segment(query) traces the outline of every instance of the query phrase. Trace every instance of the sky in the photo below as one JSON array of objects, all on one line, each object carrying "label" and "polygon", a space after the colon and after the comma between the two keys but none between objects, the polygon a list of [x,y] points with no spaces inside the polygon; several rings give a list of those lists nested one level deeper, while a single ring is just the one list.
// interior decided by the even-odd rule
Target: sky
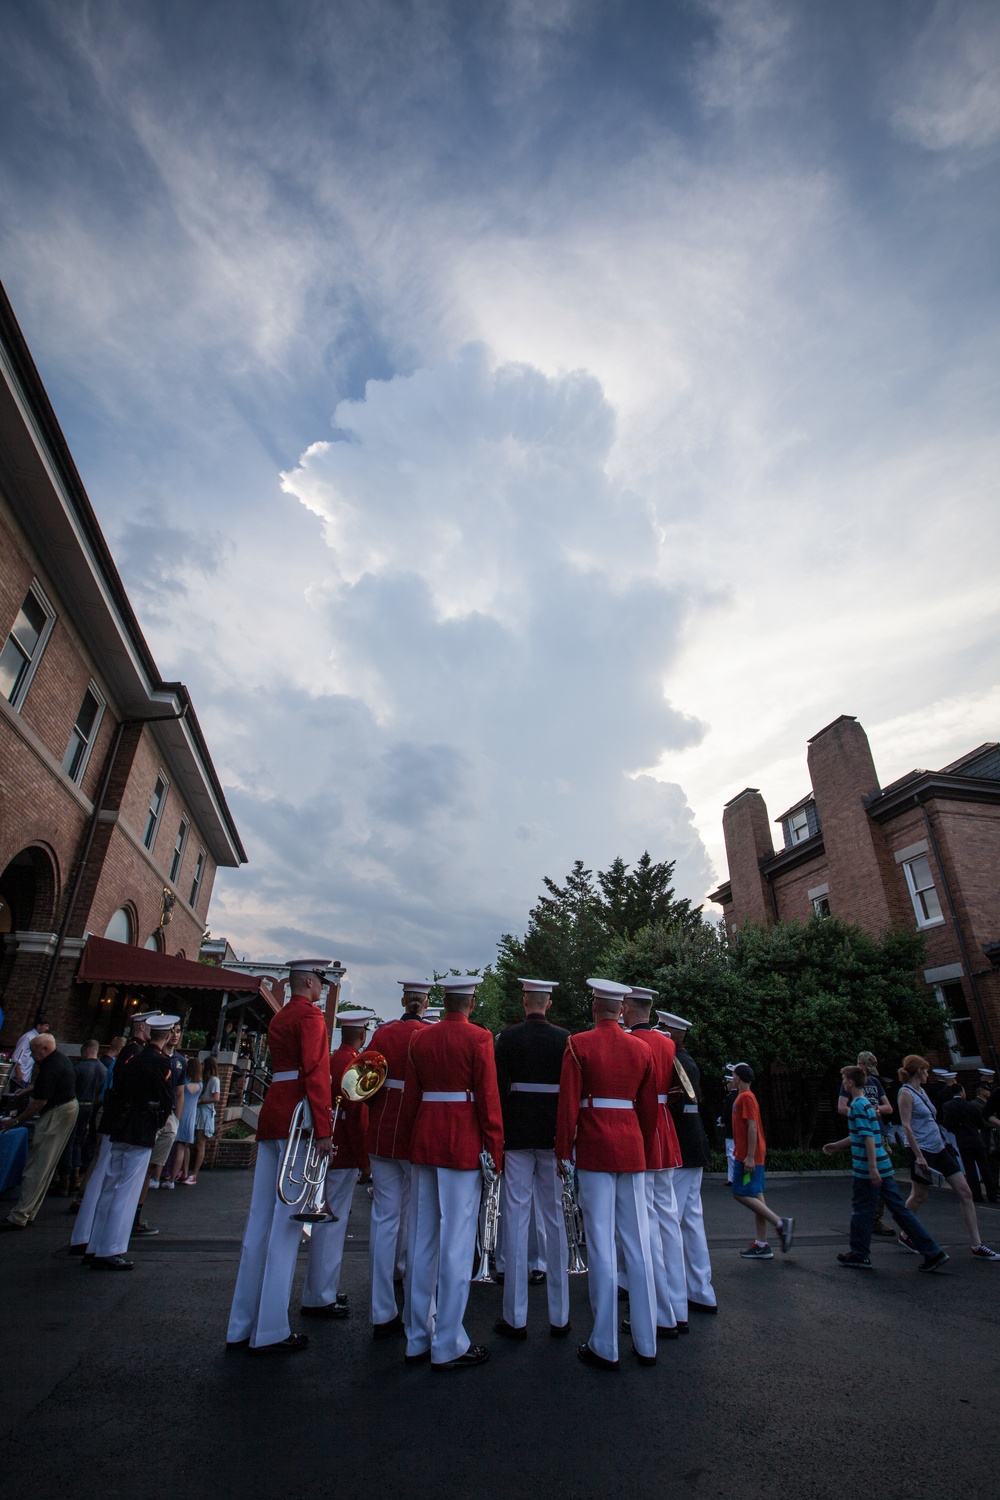
[{"label": "sky", "polygon": [[251,860],[219,875],[209,925],[255,959],[315,951],[344,961],[353,998],[375,1004],[401,977],[489,963],[502,932],[522,932],[544,876],[642,854],[676,861],[677,891],[700,902],[725,874],[722,805],[749,783],[762,789],[773,817],[806,792],[805,740],[843,712],[867,728],[884,785],[914,767],[937,767],[1000,733],[996,543],[1000,9],[989,0],[616,0],[340,0],[214,0],[213,5],[4,0],[0,88],[0,272],[164,676],[187,681]]}]

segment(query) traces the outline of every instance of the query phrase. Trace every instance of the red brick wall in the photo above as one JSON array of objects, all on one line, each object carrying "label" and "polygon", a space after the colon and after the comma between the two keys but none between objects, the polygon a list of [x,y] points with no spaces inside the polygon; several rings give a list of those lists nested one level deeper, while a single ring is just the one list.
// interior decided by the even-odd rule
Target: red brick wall
[{"label": "red brick wall", "polygon": [[857,721],[843,716],[809,742],[808,764],[827,861],[831,911],[844,920],[856,923],[878,935],[891,925],[895,914],[888,895],[892,888],[891,861],[885,850],[881,831],[868,817],[864,800],[879,791],[878,779],[866,734]]},{"label": "red brick wall", "polygon": [[[805,921],[813,916],[814,910],[808,891],[829,881],[828,863],[824,854],[787,872],[778,875],[772,880],[778,911],[778,918],[782,921],[796,920]],[[840,916],[831,896],[831,915]]]},{"label": "red brick wall", "polygon": [[760,860],[774,853],[766,805],[759,792],[747,791],[727,806],[723,816],[723,828],[733,896],[732,913],[728,918],[729,924],[740,926],[747,922],[770,923],[775,919],[766,881],[760,871]]}]

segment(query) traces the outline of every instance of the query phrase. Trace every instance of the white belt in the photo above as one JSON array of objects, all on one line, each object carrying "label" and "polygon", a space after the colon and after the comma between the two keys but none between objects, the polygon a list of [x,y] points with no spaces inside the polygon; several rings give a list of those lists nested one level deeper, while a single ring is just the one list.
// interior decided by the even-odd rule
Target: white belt
[{"label": "white belt", "polygon": [[665,1106],[668,1102],[668,1095],[664,1094],[658,1094],[657,1099],[658,1103]]},{"label": "white belt", "polygon": [[460,1103],[473,1102],[475,1097],[472,1091],[429,1091],[422,1094],[422,1102]]},{"label": "white belt", "polygon": [[546,1083],[516,1082],[510,1084],[510,1092],[542,1094],[558,1094],[560,1086],[557,1082],[552,1084]]},{"label": "white belt", "polygon": [[684,1104],[683,1111],[684,1114],[697,1114],[699,1111],[699,1106],[695,1103]]},{"label": "white belt", "polygon": [[588,1107],[618,1110],[630,1110],[634,1108],[634,1104],[632,1100],[613,1098],[585,1098],[580,1101],[580,1108]]},{"label": "white belt", "polygon": [[390,1078],[386,1078],[384,1082],[384,1087],[401,1091],[404,1087],[404,1081],[402,1080]]},{"label": "white belt", "polygon": [[276,1083],[299,1080],[300,1076],[300,1070],[279,1071],[272,1074],[272,1083]]}]

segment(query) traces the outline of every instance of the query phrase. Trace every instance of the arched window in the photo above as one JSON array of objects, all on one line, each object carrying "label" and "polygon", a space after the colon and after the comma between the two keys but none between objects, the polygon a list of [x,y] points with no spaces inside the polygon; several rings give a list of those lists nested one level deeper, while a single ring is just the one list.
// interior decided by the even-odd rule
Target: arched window
[{"label": "arched window", "polygon": [[113,915],[108,924],[105,934],[105,939],[130,945],[133,941],[132,919],[129,911],[125,908],[119,908]]},{"label": "arched window", "polygon": [[163,947],[162,936],[159,930],[155,930],[147,939],[143,945],[145,949],[158,952],[163,951]]}]

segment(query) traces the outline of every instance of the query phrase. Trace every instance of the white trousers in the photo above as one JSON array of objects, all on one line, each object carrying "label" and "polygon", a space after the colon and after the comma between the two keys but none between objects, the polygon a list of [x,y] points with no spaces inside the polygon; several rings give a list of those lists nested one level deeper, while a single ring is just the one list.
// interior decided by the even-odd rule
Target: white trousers
[{"label": "white trousers", "polygon": [[[658,1326],[672,1327],[676,1321],[687,1322],[688,1316],[684,1251],[674,1184],[674,1168],[647,1172],[647,1200],[656,1289]],[[656,1255],[656,1240],[658,1234],[660,1257]],[[661,1263],[662,1278],[657,1269]]]},{"label": "white trousers", "polygon": [[75,1219],[71,1240],[71,1245],[88,1244],[91,1237],[95,1214],[110,1159],[111,1143],[109,1134],[101,1134],[100,1144],[79,1210]]},{"label": "white trousers", "polygon": [[373,1156],[370,1160],[373,1188],[370,1228],[370,1252],[371,1322],[375,1324],[391,1322],[398,1315],[393,1276],[398,1273],[401,1259],[404,1272],[407,1257],[399,1255],[400,1243],[405,1244],[410,1192],[410,1164],[405,1161]]},{"label": "white trousers", "polygon": [[[291,1217],[296,1209],[283,1203],[277,1196],[277,1178],[286,1140],[259,1141],[249,1214],[242,1244],[240,1262],[227,1332],[228,1342],[237,1342],[249,1337],[253,1347],[280,1342],[290,1335],[288,1308],[303,1225]],[[292,1168],[300,1176],[305,1142]]]},{"label": "white trousers", "polygon": [[88,1250],[99,1258],[124,1254],[127,1249],[139,1201],[148,1171],[151,1154],[150,1148],[117,1143],[111,1145],[107,1167],[96,1208]]},{"label": "white trousers", "polygon": [[679,1168],[674,1171],[674,1186],[682,1238],[688,1299],[703,1305],[716,1306],[718,1301],[712,1284],[712,1270],[704,1224],[701,1193],[702,1187],[703,1169]]},{"label": "white trousers", "polygon": [[612,1361],[618,1358],[618,1315],[616,1230],[622,1247],[628,1283],[632,1343],[640,1354],[656,1354],[656,1299],[651,1256],[645,1173],[610,1173],[582,1170],[578,1171],[580,1204],[586,1230],[589,1293],[594,1323],[588,1342],[592,1352]]},{"label": "white trousers", "polygon": [[517,1150],[505,1152],[503,1173],[504,1267],[503,1316],[508,1323],[519,1328],[526,1324],[528,1308],[528,1273],[531,1266],[530,1232],[537,1202],[539,1218],[538,1251],[543,1255],[547,1271],[546,1285],[550,1323],[561,1327],[569,1321],[568,1253],[564,1218],[561,1208],[561,1181],[557,1171],[554,1149],[542,1150]]},{"label": "white trousers", "polygon": [[336,1303],[354,1189],[358,1179],[358,1168],[328,1170],[325,1186],[325,1206],[338,1217],[335,1223],[313,1225],[309,1245],[306,1276],[302,1296],[302,1305],[310,1307],[324,1306]]},{"label": "white trousers", "polygon": [[411,1165],[411,1189],[404,1315],[408,1356],[431,1351],[432,1363],[442,1363],[463,1355],[471,1345],[463,1323],[474,1265],[477,1220],[482,1190],[481,1171]]}]

